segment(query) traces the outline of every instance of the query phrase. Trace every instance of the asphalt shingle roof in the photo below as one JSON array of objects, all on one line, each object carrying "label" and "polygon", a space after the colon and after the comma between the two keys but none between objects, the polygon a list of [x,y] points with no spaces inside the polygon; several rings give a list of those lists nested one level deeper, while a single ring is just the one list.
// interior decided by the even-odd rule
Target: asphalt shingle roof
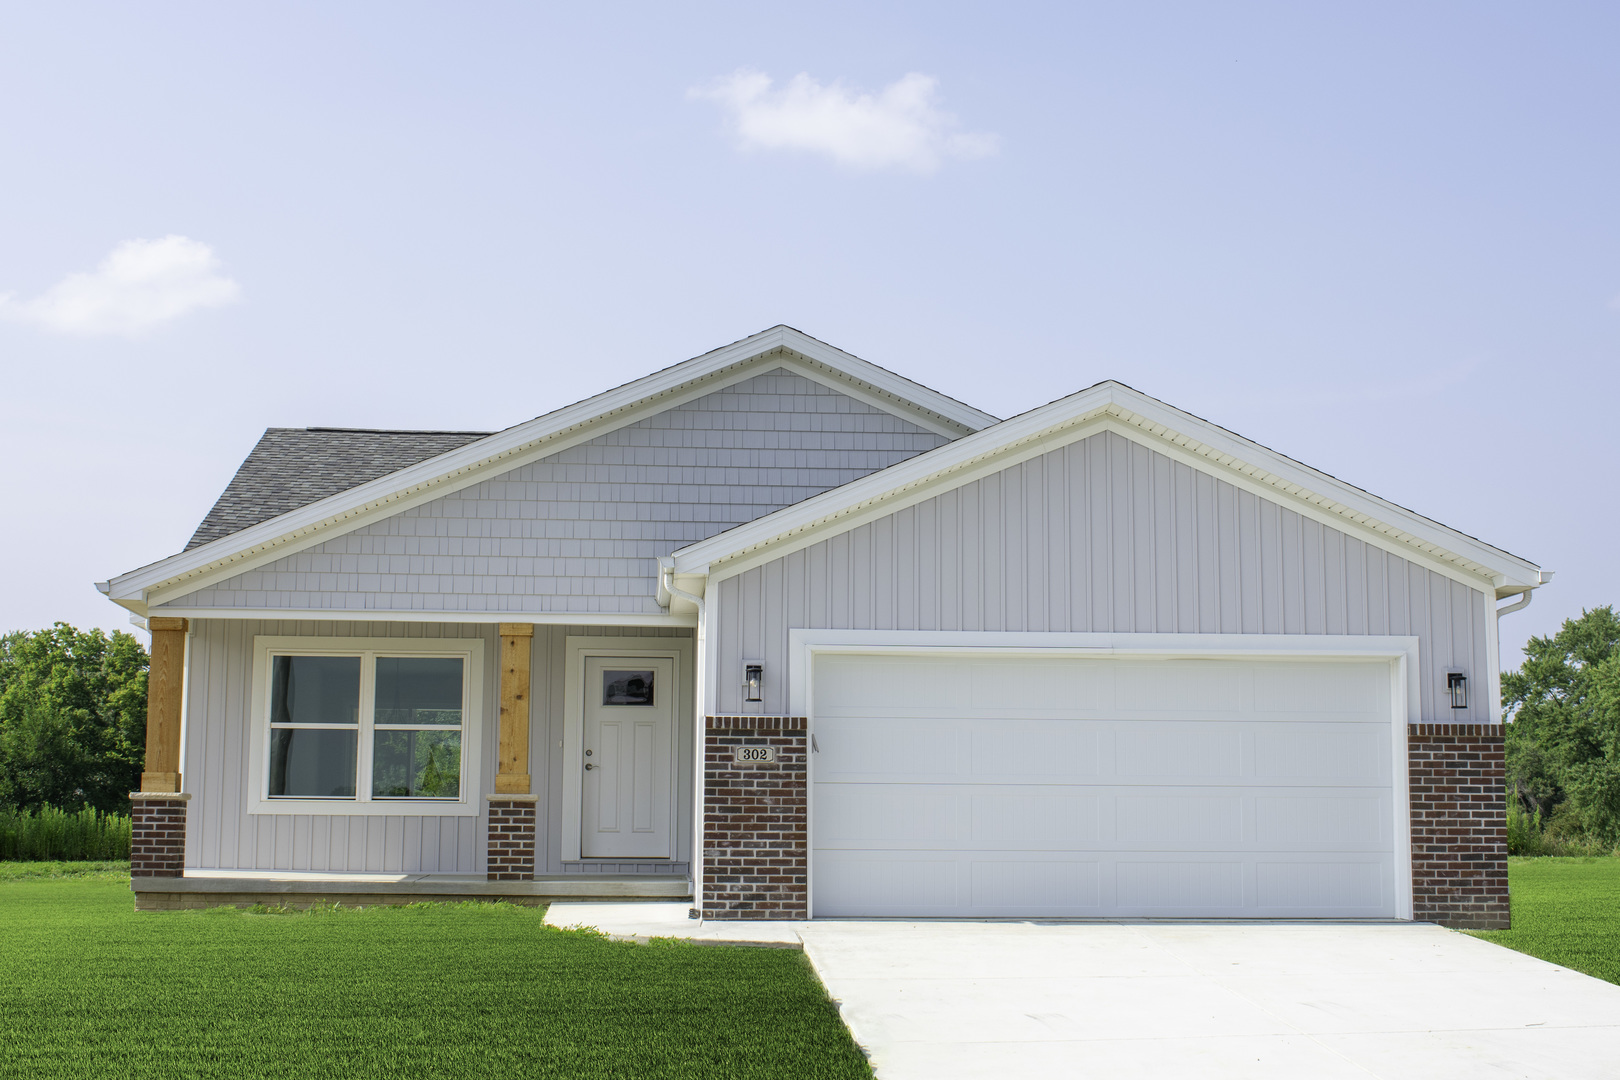
[{"label": "asphalt shingle roof", "polygon": [[409,431],[330,428],[268,428],[187,544],[185,551],[488,436],[489,432]]}]

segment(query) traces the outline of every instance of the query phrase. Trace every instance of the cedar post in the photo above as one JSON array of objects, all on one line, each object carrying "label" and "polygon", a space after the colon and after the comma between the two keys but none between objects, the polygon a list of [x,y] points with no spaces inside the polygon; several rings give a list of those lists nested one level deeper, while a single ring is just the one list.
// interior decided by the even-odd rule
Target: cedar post
[{"label": "cedar post", "polygon": [[142,793],[180,793],[182,779],[179,773],[182,699],[184,687],[185,640],[189,622],[183,618],[159,617],[148,619],[147,626],[152,638],[149,672],[145,759],[141,782]]},{"label": "cedar post", "polygon": [[490,881],[533,879],[535,866],[537,797],[531,793],[531,775],[529,771],[530,679],[533,624],[501,623],[499,629],[501,643],[499,745],[494,791],[488,795],[489,807],[486,858],[486,876]]},{"label": "cedar post", "polygon": [[530,794],[531,778],[529,771],[530,675],[533,629],[531,624],[501,623],[499,630],[501,642],[500,709],[498,766],[495,781],[495,794]]}]

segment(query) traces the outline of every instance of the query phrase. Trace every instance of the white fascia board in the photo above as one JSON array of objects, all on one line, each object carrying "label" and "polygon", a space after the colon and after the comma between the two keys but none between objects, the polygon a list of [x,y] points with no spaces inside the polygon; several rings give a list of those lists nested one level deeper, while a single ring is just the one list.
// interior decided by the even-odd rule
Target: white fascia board
[{"label": "white fascia board", "polygon": [[180,617],[196,620],[261,620],[388,623],[393,622],[461,624],[527,623],[537,625],[650,627],[692,628],[698,624],[695,612],[659,614],[631,614],[564,612],[494,612],[355,610],[333,609],[260,609],[163,607],[151,610],[152,617]]},{"label": "white fascia board", "polygon": [[995,418],[787,327],[776,327],[467,445],[110,580],[108,598],[140,614],[149,605],[194,591],[220,576],[234,576],[309,545],[337,527],[346,532],[513,468],[750,377],[765,365],[802,367],[808,376],[817,364],[832,374],[843,374],[850,384],[837,389],[861,391],[870,403],[892,412],[897,405],[920,421],[930,413],[950,424],[928,423],[930,429],[952,437],[996,423]]},{"label": "white fascia board", "polygon": [[[951,422],[958,430],[948,433],[955,437],[983,429],[1001,422],[998,418],[903,377],[789,327],[782,327],[781,346],[826,369],[830,374],[863,383],[880,394],[879,400],[868,402],[887,411],[893,411],[897,406],[923,409]],[[844,386],[827,383],[843,392],[848,392]]]},{"label": "white fascia board", "polygon": [[705,567],[729,574],[739,559],[774,548],[802,546],[835,522],[838,530],[853,527],[856,516],[871,516],[926,497],[939,487],[953,486],[1088,434],[1087,427],[1107,425],[1141,442],[1140,433],[1152,434],[1159,448],[1266,497],[1309,513],[1312,518],[1379,541],[1379,546],[1430,565],[1478,589],[1506,580],[1526,588],[1542,582],[1538,568],[1533,564],[1379,498],[1122,385],[1109,382],[1095,386],[813,498],[674,552],[674,562],[680,572],[696,572]]}]

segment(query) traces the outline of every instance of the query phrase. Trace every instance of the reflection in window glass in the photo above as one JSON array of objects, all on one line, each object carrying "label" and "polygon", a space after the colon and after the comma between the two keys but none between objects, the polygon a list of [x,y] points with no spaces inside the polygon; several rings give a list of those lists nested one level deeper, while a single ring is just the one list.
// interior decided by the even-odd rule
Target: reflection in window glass
[{"label": "reflection in window glass", "polygon": [[361,658],[357,656],[277,656],[272,658],[271,719],[272,724],[332,724],[353,725],[358,722]]},{"label": "reflection in window glass", "polygon": [[463,660],[459,658],[409,657],[385,657],[376,658],[375,707],[375,722],[380,725],[418,725],[459,726],[462,720],[463,684]]},{"label": "reflection in window glass", "polygon": [[270,797],[354,798],[356,791],[357,730],[333,728],[276,728],[271,730],[269,793]]},{"label": "reflection in window glass", "polygon": [[460,793],[459,782],[461,766],[461,731],[379,729],[375,735],[373,766],[372,796],[380,798],[458,798]]},{"label": "reflection in window glass", "polygon": [[651,706],[654,702],[654,672],[650,670],[604,670],[603,675],[603,689],[602,704],[606,706]]}]

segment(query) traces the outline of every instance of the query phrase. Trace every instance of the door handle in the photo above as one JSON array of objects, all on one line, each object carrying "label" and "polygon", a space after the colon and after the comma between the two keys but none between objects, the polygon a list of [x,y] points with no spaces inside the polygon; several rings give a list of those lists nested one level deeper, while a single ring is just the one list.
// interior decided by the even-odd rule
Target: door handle
[{"label": "door handle", "polygon": [[587,772],[595,768],[594,764],[590,763],[586,763],[584,767]]}]

